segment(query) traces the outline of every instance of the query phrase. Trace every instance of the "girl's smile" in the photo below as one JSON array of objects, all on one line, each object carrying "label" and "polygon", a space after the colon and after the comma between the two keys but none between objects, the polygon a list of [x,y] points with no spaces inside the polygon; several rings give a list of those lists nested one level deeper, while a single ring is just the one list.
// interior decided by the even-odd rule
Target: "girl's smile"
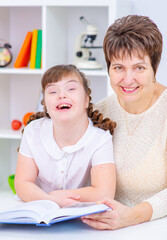
[{"label": "girl's smile", "polygon": [[69,110],[72,106],[72,104],[66,103],[61,103],[56,107],[57,109],[62,111],[63,110]]}]

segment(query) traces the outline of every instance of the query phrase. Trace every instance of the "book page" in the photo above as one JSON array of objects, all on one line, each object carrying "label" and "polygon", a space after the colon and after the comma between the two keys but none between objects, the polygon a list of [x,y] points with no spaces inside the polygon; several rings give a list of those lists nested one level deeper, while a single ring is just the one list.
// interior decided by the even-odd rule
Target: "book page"
[{"label": "book page", "polygon": [[103,204],[98,204],[90,202],[88,202],[80,203],[82,202],[75,204],[71,206],[63,208],[61,208],[57,211],[54,211],[54,210],[46,215],[44,221],[48,224],[50,222],[56,222],[55,219],[60,218],[58,219],[63,218],[69,216],[81,216],[90,214],[102,211],[108,210],[109,208],[109,207]]},{"label": "book page", "polygon": [[[23,202],[22,204],[8,210],[0,213],[0,221],[17,222],[34,222],[38,223],[42,221],[45,215],[49,212],[56,211],[60,208],[58,204],[52,201],[48,200],[36,200],[38,201],[25,202],[27,203]],[[15,220],[18,219],[17,221]]]}]

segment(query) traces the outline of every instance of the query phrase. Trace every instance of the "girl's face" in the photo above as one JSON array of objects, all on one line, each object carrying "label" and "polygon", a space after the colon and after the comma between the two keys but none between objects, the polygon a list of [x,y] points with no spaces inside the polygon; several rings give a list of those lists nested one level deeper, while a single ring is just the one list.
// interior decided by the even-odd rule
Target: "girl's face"
[{"label": "girl's face", "polygon": [[88,114],[87,113],[86,109],[88,108],[89,102],[89,98],[85,92],[83,85],[80,79],[74,74],[70,74],[72,75],[62,77],[60,81],[53,83],[48,84],[45,89],[44,96],[44,100],[46,107],[47,111],[51,118],[54,122],[63,121],[74,120],[78,121],[79,118],[84,116]]},{"label": "girl's face", "polygon": [[113,89],[117,95],[120,102],[122,106],[128,105],[129,104],[133,105],[133,103],[141,103],[145,106],[144,104],[147,104],[147,99],[149,95],[153,92],[154,86],[154,82],[153,84],[155,77],[154,72],[151,64],[149,56],[145,55],[141,58],[137,55],[133,53],[131,57],[126,56],[122,59],[112,59],[109,71],[110,78],[110,82]]}]

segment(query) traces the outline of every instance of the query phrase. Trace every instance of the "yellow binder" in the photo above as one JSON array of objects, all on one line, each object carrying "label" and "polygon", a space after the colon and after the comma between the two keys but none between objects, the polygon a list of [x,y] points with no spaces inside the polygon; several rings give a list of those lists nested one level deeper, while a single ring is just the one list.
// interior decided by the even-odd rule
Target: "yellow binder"
[{"label": "yellow binder", "polygon": [[36,54],[37,43],[38,31],[37,29],[34,29],[32,35],[32,42],[31,47],[30,62],[30,68],[33,69],[35,68]]}]

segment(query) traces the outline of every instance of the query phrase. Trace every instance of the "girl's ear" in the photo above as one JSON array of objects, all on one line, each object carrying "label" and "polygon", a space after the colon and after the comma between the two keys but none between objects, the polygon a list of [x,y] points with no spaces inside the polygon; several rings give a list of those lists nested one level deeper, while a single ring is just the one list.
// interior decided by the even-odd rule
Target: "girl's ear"
[{"label": "girl's ear", "polygon": [[41,99],[41,104],[44,106],[46,106],[44,94],[43,92],[42,101]]},{"label": "girl's ear", "polygon": [[87,109],[89,106],[89,97],[90,96],[86,95],[85,108]]},{"label": "girl's ear", "polygon": [[41,101],[41,104],[44,105],[45,105],[44,97]]},{"label": "girl's ear", "polygon": [[47,110],[45,102],[44,97],[43,98],[41,101],[41,105],[42,105],[45,112],[46,114],[47,112]]}]

